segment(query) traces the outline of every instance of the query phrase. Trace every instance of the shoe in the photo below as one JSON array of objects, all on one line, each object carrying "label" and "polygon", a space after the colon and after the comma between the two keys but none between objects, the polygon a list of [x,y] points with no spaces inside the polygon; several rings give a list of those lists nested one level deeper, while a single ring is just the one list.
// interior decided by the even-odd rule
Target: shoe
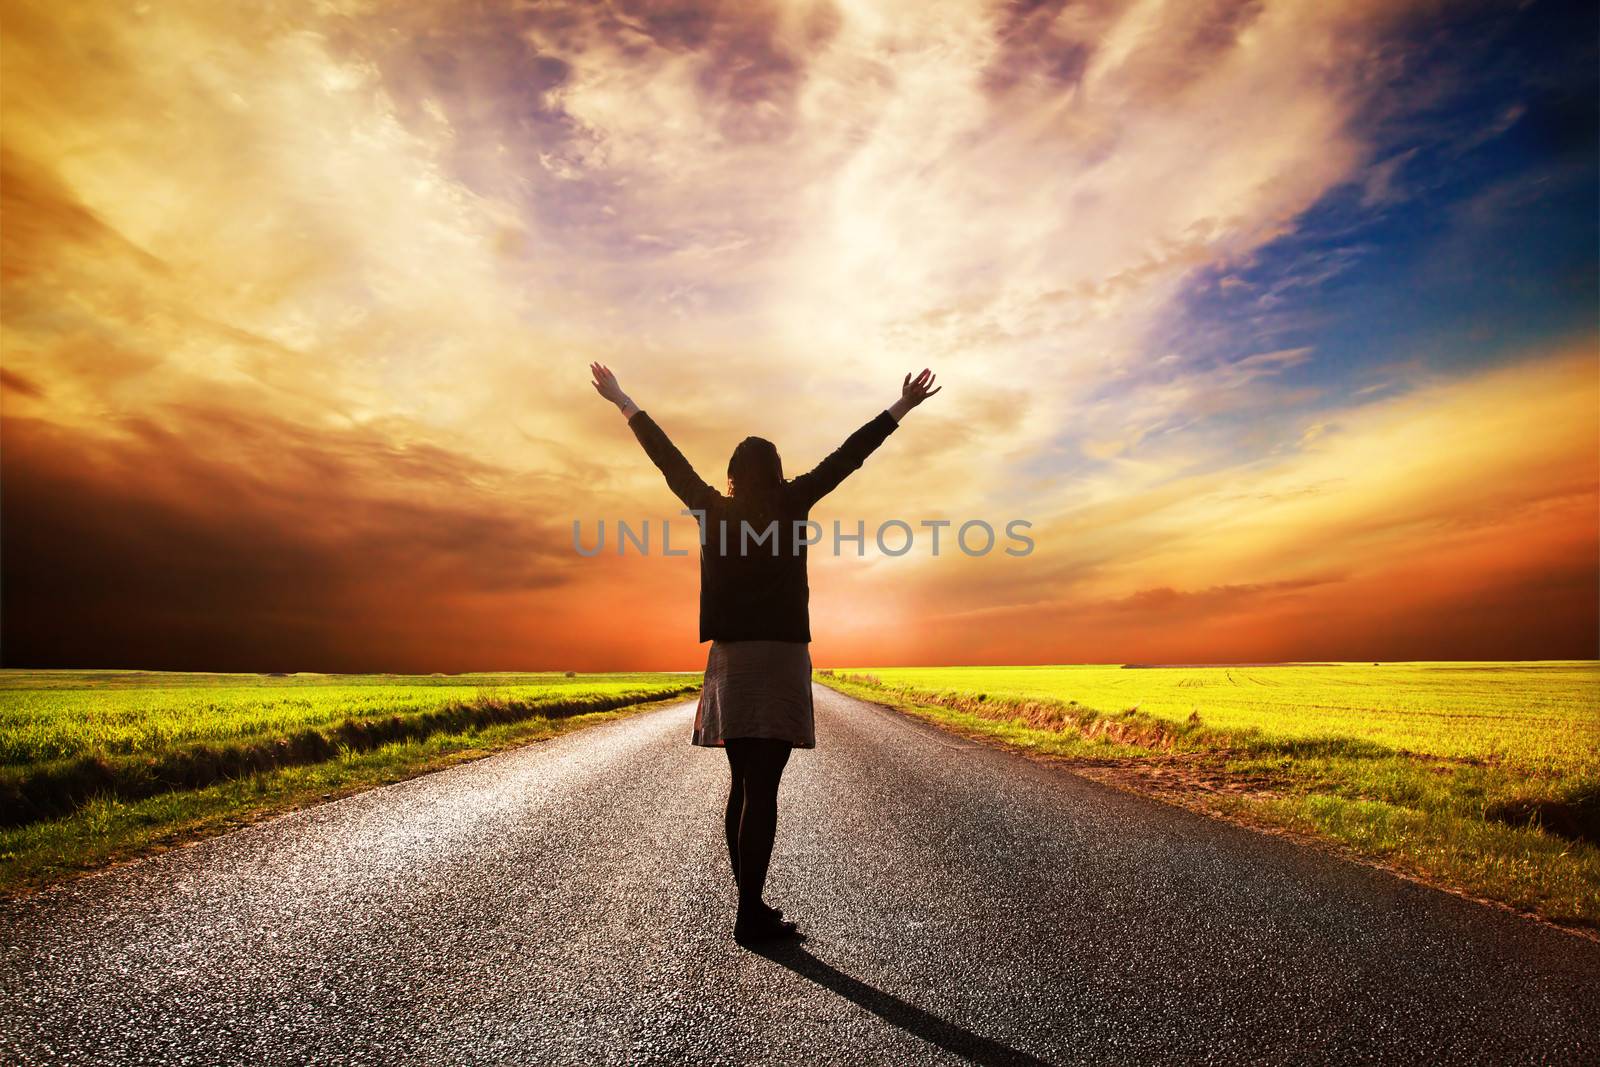
[{"label": "shoe", "polygon": [[796,922],[781,919],[781,914],[775,909],[769,909],[769,913],[754,919],[742,919],[736,922],[734,929],[734,939],[741,944],[746,944],[792,937],[798,932]]}]

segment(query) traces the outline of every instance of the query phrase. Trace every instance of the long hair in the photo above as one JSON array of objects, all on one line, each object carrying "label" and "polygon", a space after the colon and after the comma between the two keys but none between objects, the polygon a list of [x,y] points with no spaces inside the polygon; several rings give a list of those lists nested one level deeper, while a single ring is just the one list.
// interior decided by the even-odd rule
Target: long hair
[{"label": "long hair", "polygon": [[752,436],[746,438],[735,448],[728,465],[729,494],[755,518],[766,521],[776,517],[779,490],[784,481],[781,460],[775,445],[766,439]]}]

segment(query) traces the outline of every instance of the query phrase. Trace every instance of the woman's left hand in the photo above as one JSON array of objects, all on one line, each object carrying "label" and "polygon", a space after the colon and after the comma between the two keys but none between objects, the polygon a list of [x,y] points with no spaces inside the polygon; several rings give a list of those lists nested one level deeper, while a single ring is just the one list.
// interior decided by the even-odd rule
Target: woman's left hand
[{"label": "woman's left hand", "polygon": [[892,417],[898,422],[912,409],[940,391],[942,387],[932,388],[935,378],[930,369],[924,368],[914,379],[909,373],[905,377],[900,398],[891,405],[888,410]]}]

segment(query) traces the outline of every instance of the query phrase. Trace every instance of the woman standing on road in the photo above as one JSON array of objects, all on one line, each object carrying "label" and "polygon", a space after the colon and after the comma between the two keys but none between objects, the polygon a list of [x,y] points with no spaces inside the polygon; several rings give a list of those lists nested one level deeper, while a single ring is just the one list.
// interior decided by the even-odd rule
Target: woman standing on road
[{"label": "woman standing on road", "polygon": [[739,900],[733,936],[742,943],[792,935],[797,926],[761,900],[775,837],[779,783],[792,747],[814,748],[806,542],[800,533],[812,507],[865,461],[910,410],[938,391],[929,370],[905,378],[899,399],[859,429],[811,471],[785,481],[778,451],[769,440],[748,436],[734,450],[727,469],[727,496],[705,483],[656,423],[622,391],[613,372],[599,363],[590,364],[596,390],[619,408],[646,452],[685,507],[698,513],[702,542],[699,640],[712,642],[691,741],[695,745],[726,748],[731,777],[724,829]]}]

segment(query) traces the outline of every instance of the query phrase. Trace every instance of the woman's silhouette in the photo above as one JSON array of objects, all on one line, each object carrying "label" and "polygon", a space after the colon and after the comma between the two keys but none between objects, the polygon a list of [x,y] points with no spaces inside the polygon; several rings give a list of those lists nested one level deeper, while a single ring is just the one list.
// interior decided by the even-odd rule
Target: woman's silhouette
[{"label": "woman's silhouette", "polygon": [[685,507],[696,512],[702,533],[699,640],[712,642],[691,741],[695,745],[726,748],[732,777],[725,817],[726,841],[739,897],[734,937],[744,943],[794,934],[796,925],[761,899],[775,836],[779,783],[792,747],[814,748],[805,524],[811,508],[855,470],[896,428],[906,413],[939,390],[929,369],[904,379],[900,398],[859,429],[812,470],[786,482],[778,452],[769,440],[748,436],[736,447],[729,462],[727,496],[705,483],[656,423],[622,391],[614,374],[602,364],[590,364],[596,390],[619,408],[643,447]]}]

